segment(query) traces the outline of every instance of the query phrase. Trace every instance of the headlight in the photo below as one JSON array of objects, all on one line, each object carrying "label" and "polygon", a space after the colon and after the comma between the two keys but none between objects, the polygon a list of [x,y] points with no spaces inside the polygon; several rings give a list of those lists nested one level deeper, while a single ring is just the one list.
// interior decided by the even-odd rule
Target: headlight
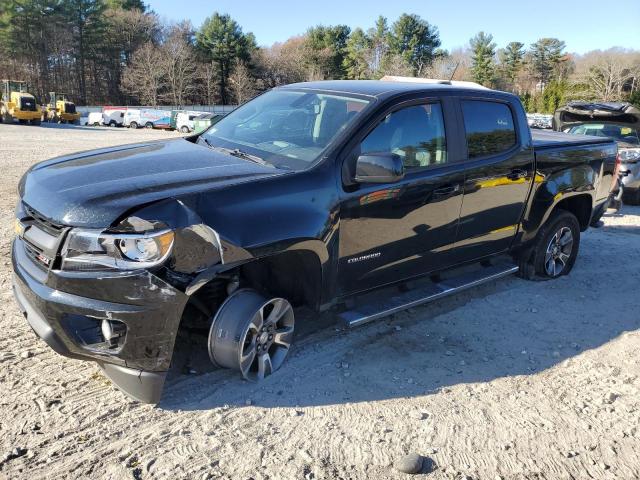
[{"label": "headlight", "polygon": [[88,271],[117,269],[118,270],[127,270],[149,268],[159,265],[169,256],[174,242],[174,233],[169,230],[136,234],[106,233],[96,230],[75,229],[70,231],[62,251],[62,270]]},{"label": "headlight", "polygon": [[628,149],[620,149],[619,152],[621,162],[630,163],[634,163],[640,160],[640,148],[632,148]]}]

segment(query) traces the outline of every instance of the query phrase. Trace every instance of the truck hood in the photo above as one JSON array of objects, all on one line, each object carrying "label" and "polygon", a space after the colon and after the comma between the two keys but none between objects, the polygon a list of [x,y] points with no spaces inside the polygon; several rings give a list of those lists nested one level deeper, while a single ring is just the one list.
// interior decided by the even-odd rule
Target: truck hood
[{"label": "truck hood", "polygon": [[170,197],[176,197],[223,187],[251,180],[282,174],[287,172],[215,151],[183,139],[127,145],[83,152],[48,160],[35,165],[23,177],[19,186],[19,193],[24,203],[55,223],[66,225],[96,228],[104,228],[113,224],[119,217],[132,208]]}]

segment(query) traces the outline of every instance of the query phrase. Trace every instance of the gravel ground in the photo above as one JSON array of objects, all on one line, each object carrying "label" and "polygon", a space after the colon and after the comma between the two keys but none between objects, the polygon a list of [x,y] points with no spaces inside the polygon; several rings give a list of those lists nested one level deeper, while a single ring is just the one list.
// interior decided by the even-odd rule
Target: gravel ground
[{"label": "gravel ground", "polygon": [[327,317],[298,339],[284,368],[261,384],[249,384],[232,372],[213,369],[198,361],[189,362],[196,373],[185,375],[177,367],[157,408],[134,402],[112,387],[94,364],[61,358],[35,336],[17,309],[11,294],[10,246],[17,180],[32,163],[60,154],[145,139],[175,137],[167,132],[75,127],[61,128],[0,125],[0,161],[4,179],[1,185],[0,298],[0,478],[92,478],[375,479],[412,478],[394,468],[406,453],[424,456],[422,472],[414,478],[533,479],[640,479],[640,322],[637,299],[640,270],[640,208],[626,207],[618,214],[604,217],[605,227],[584,234],[577,263],[571,275],[551,282],[528,282],[513,276],[349,332],[339,328]]}]

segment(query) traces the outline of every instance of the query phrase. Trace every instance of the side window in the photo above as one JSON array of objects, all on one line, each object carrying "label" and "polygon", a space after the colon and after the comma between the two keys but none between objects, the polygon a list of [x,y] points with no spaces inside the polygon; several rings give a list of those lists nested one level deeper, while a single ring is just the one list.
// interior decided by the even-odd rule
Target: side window
[{"label": "side window", "polygon": [[510,108],[504,103],[470,100],[462,102],[462,106],[469,158],[475,158],[499,154],[508,150],[516,144],[516,135],[513,118]]},{"label": "side window", "polygon": [[361,154],[387,152],[395,153],[401,157],[406,168],[411,169],[446,163],[447,159],[445,131],[442,110],[440,104],[432,103],[407,107],[387,115],[381,122],[361,143]]}]

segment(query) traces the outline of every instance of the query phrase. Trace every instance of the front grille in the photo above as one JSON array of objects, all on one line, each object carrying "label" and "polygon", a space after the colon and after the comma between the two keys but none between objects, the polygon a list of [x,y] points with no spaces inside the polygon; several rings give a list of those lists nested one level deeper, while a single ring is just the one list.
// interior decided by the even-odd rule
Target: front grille
[{"label": "front grille", "polygon": [[37,226],[45,231],[50,234],[55,236],[59,236],[63,231],[65,227],[61,225],[52,222],[42,215],[27,205],[23,203],[24,209],[28,216],[25,220],[32,220]]},{"label": "front grille", "polygon": [[27,216],[21,219],[24,224],[31,227],[44,232],[34,236],[30,234],[31,230],[27,231],[22,238],[27,256],[38,266],[43,269],[48,270],[52,267],[58,256],[61,241],[62,241],[66,228],[49,220],[27,205],[23,203],[23,207]]},{"label": "front grille", "polygon": [[25,252],[30,259],[39,267],[45,270],[49,269],[51,265],[52,259],[45,255],[41,249],[29,242],[25,240],[23,240]]}]

